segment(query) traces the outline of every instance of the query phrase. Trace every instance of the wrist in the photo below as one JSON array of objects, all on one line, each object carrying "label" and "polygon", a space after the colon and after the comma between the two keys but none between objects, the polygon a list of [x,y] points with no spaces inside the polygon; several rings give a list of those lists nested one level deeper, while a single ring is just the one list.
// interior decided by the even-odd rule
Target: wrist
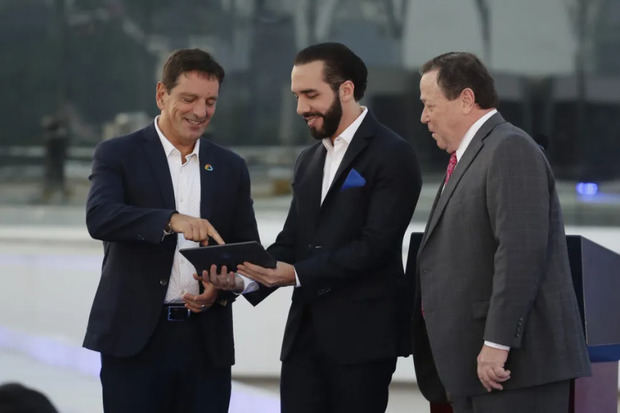
[{"label": "wrist", "polygon": [[172,234],[175,232],[172,229],[170,222],[168,222],[165,226],[163,230],[164,234],[164,236],[167,236]]},{"label": "wrist", "polygon": [[167,236],[172,234],[176,231],[174,231],[172,223],[174,216],[178,214],[178,213],[175,212],[171,214],[169,220],[166,224],[163,230],[164,234],[164,236]]}]

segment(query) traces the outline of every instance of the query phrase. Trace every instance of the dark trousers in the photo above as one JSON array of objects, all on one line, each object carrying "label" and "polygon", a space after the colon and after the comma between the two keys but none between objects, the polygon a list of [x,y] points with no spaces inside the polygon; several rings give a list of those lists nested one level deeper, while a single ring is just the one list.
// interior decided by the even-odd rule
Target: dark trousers
[{"label": "dark trousers", "polygon": [[291,354],[282,364],[280,389],[281,393],[281,413],[341,413],[345,412],[368,413],[384,413],[387,406],[389,386],[396,363],[396,357],[355,364],[342,364],[330,358],[317,346],[310,321],[306,319],[295,341]]},{"label": "dark trousers", "polygon": [[453,403],[453,409],[454,413],[495,413],[499,412],[506,413],[556,413],[568,412],[569,407],[570,389],[570,381],[566,380],[542,385],[512,390],[496,391],[486,394],[469,398],[457,400]]},{"label": "dark trousers", "polygon": [[196,317],[183,321],[169,321],[163,313],[153,336],[143,351],[132,357],[115,357],[102,354],[101,383],[102,381],[104,412],[109,413],[161,412],[172,413],[176,412],[227,413],[229,404],[231,387],[230,366],[213,366],[205,358],[203,340]]}]

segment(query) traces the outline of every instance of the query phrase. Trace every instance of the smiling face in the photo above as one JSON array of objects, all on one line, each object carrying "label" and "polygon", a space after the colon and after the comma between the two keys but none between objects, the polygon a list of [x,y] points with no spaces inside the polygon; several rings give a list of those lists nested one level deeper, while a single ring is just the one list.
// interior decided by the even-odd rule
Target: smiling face
[{"label": "smiling face", "polygon": [[449,153],[456,151],[468,128],[466,116],[467,117],[468,112],[461,95],[452,100],[447,99],[437,82],[438,70],[433,70],[422,75],[420,82],[420,98],[424,106],[420,119],[422,123],[426,124],[436,142],[437,146],[441,149]]},{"label": "smiling face", "polygon": [[341,128],[343,110],[338,91],[333,90],[329,84],[325,82],[323,74],[324,66],[324,61],[314,61],[306,64],[296,65],[292,68],[291,79],[291,90],[297,100],[297,113],[303,117],[313,137],[317,139],[321,139],[335,136],[337,131]]},{"label": "smiling face", "polygon": [[158,125],[166,137],[173,145],[193,148],[194,144],[204,133],[216,109],[216,103],[219,93],[219,82],[215,77],[196,71],[191,71],[180,74],[177,83],[171,90],[167,90],[164,84],[160,82],[157,85],[156,99],[158,108],[162,111],[158,121]]}]

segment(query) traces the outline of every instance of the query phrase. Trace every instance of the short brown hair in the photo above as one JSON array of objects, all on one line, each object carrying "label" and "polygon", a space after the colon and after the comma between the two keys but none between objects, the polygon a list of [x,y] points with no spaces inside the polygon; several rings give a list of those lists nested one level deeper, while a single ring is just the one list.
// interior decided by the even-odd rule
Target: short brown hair
[{"label": "short brown hair", "polygon": [[486,68],[474,54],[465,52],[450,52],[438,56],[430,60],[423,65],[420,71],[422,75],[431,71],[438,70],[437,83],[448,100],[452,100],[459,96],[464,88],[469,88],[473,90],[475,97],[475,102],[483,109],[493,108],[498,106],[498,97],[494,85],[494,81]]},{"label": "short brown hair", "polygon": [[215,60],[210,54],[205,51],[197,49],[179,49],[172,53],[163,66],[161,83],[162,82],[168,91],[174,88],[177,84],[179,76],[184,73],[193,71],[197,71],[207,75],[209,77],[215,77],[221,86],[225,76],[224,69]]}]

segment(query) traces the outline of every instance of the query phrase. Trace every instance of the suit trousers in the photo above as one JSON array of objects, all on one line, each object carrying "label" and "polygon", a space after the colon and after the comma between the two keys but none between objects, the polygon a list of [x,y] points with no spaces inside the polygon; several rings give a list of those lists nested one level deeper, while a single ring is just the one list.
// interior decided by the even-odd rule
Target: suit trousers
[{"label": "suit trousers", "polygon": [[197,314],[184,321],[167,321],[167,311],[164,310],[153,335],[145,348],[137,355],[130,357],[116,357],[102,354],[101,380],[102,384],[104,411],[108,413],[163,412],[227,413],[229,404],[231,387],[230,366],[214,366],[209,363],[205,355],[202,335],[198,319],[201,315]]},{"label": "suit trousers", "polygon": [[396,357],[353,364],[343,364],[331,358],[322,351],[315,338],[310,317],[307,310],[297,335],[290,355],[282,364],[280,389],[281,393],[281,413],[340,413],[345,412],[368,413],[383,413],[387,407],[389,387],[396,363]]},{"label": "suit trousers", "polygon": [[486,394],[469,398],[455,400],[453,403],[453,409],[454,413],[495,413],[499,412],[506,413],[563,413],[569,411],[570,389],[570,380],[511,390],[496,391]]}]

